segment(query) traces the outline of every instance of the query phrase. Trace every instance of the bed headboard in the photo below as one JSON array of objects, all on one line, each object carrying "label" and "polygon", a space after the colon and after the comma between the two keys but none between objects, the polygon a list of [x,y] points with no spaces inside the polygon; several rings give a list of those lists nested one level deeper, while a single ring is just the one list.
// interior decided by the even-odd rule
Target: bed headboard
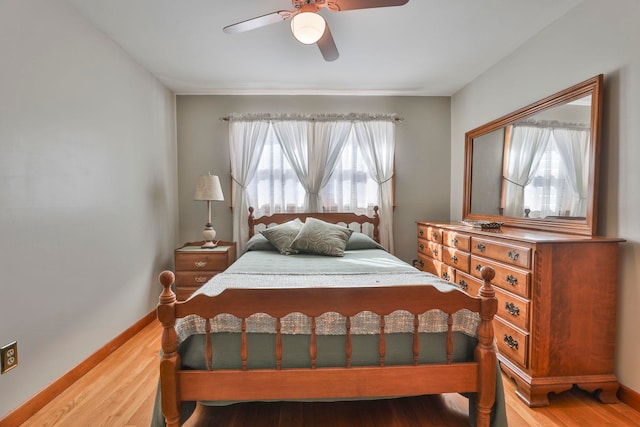
[{"label": "bed headboard", "polygon": [[373,206],[374,213],[372,217],[365,215],[346,212],[332,212],[310,213],[275,213],[271,215],[254,218],[254,208],[249,206],[249,215],[248,219],[249,231],[249,238],[255,235],[255,226],[261,224],[268,228],[269,225],[280,224],[298,218],[304,222],[309,216],[320,220],[336,224],[340,223],[349,227],[353,224],[360,224],[360,229],[356,231],[362,232],[364,224],[372,224],[373,228],[373,236],[371,236],[376,242],[380,243],[379,236],[379,221],[378,206]]}]

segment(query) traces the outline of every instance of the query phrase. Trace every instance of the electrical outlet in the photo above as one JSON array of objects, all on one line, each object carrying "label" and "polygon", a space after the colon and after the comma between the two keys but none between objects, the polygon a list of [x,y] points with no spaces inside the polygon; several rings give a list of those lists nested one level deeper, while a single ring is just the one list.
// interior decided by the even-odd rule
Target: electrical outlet
[{"label": "electrical outlet", "polygon": [[3,374],[18,365],[18,361],[17,340],[0,348],[0,374]]}]

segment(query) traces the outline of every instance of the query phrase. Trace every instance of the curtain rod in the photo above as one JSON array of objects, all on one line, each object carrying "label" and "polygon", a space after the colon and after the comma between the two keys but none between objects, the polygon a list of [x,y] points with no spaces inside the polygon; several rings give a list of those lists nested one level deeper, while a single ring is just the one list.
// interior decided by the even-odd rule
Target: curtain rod
[{"label": "curtain rod", "polygon": [[360,113],[338,114],[311,114],[289,113],[276,114],[270,113],[249,113],[245,114],[233,113],[219,119],[226,122],[237,121],[385,121],[402,122],[404,119],[393,114],[378,114]]}]

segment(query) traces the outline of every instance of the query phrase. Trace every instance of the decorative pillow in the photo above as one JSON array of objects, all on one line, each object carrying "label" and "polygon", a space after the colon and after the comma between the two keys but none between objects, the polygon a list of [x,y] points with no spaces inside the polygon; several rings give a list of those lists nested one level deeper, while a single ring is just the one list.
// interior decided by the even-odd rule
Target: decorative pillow
[{"label": "decorative pillow", "polygon": [[366,234],[359,232],[353,232],[350,237],[346,244],[345,250],[351,250],[374,249],[384,249],[382,246]]},{"label": "decorative pillow", "polygon": [[287,255],[291,253],[296,253],[296,251],[292,250],[291,245],[303,225],[302,221],[298,218],[297,218],[288,222],[267,228],[259,232],[282,254]]},{"label": "decorative pillow", "polygon": [[261,234],[256,234],[248,240],[243,250],[243,253],[250,251],[277,251],[278,249],[273,245],[269,241],[266,237]]},{"label": "decorative pillow", "polygon": [[300,252],[323,255],[338,256],[343,256],[346,245],[353,231],[353,230],[343,226],[329,223],[311,217],[306,219],[304,224],[291,244],[291,248]]}]

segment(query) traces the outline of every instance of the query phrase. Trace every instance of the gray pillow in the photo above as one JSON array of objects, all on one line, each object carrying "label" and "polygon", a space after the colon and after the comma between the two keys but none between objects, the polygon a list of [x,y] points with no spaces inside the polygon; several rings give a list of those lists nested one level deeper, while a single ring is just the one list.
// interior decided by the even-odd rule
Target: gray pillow
[{"label": "gray pillow", "polygon": [[328,223],[314,218],[307,218],[304,224],[291,244],[291,248],[299,252],[335,256],[343,256],[346,245],[353,231],[346,227],[340,225]]},{"label": "gray pillow", "polygon": [[277,251],[278,249],[273,245],[269,241],[266,237],[259,233],[251,237],[247,242],[243,250],[243,253],[250,251]]},{"label": "gray pillow", "polygon": [[345,250],[351,250],[374,249],[384,249],[382,246],[366,234],[359,232],[353,232],[347,242]]},{"label": "gray pillow", "polygon": [[296,253],[296,251],[292,250],[291,245],[303,225],[302,221],[298,218],[297,218],[288,222],[267,228],[259,232],[282,254],[287,255],[291,253]]}]

